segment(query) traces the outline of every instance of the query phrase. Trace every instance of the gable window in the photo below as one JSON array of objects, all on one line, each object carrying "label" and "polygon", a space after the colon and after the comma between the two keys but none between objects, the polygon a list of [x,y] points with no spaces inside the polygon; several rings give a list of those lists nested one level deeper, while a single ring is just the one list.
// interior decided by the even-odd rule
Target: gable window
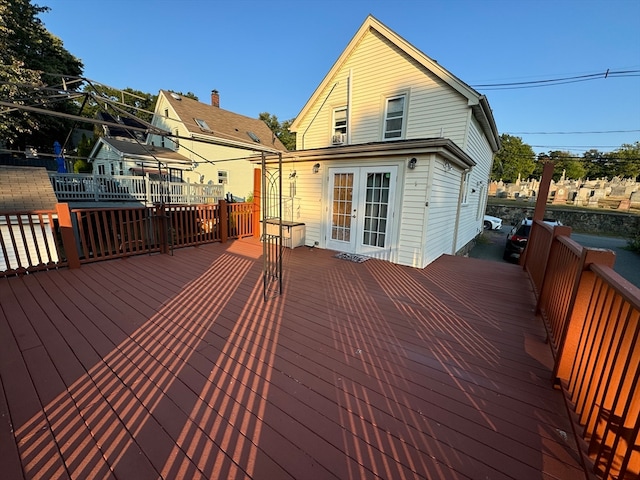
[{"label": "gable window", "polygon": [[175,137],[172,139],[174,143],[175,147],[175,151],[178,151],[180,147],[179,140],[179,131],[177,128],[175,131]]},{"label": "gable window", "polygon": [[394,139],[402,137],[404,128],[406,111],[406,95],[400,95],[387,98],[385,112],[383,139]]},{"label": "gable window", "polygon": [[218,183],[221,184],[228,184],[228,171],[224,171],[220,170],[218,172]]},{"label": "gable window", "polygon": [[169,116],[169,110],[166,108],[164,111],[164,115],[167,119]]},{"label": "gable window", "polygon": [[332,144],[342,144],[346,143],[347,135],[347,107],[341,107],[334,110],[333,115],[333,123]]}]

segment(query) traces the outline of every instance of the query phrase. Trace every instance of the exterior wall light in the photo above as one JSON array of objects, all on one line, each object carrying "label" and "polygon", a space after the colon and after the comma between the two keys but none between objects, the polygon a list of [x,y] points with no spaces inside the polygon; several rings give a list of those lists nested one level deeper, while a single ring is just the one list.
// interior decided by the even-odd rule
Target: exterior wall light
[{"label": "exterior wall light", "polygon": [[314,174],[318,173],[320,168],[320,164],[318,163],[317,163],[313,165],[313,172]]},{"label": "exterior wall light", "polygon": [[408,163],[408,168],[411,169],[415,169],[417,163],[417,159],[414,157],[410,159]]}]

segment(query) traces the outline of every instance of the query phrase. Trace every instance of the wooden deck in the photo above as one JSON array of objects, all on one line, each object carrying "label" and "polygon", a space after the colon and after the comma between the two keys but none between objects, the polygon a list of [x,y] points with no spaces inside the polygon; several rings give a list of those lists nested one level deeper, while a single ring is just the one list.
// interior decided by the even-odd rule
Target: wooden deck
[{"label": "wooden deck", "polygon": [[560,392],[550,388],[551,355],[541,322],[534,317],[534,297],[528,280],[519,266],[445,255],[422,271],[376,260],[356,263],[334,258],[333,252],[301,247],[284,254],[284,294],[263,302],[261,246],[249,240],[177,250],[173,255],[149,255],[0,280],[0,461],[3,478],[154,479],[158,478],[261,479],[584,479]]}]

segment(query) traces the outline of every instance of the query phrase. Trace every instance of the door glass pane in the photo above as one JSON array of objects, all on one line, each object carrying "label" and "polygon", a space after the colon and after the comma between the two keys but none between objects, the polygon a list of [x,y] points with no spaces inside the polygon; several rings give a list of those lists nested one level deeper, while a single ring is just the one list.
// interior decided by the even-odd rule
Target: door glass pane
[{"label": "door glass pane", "polygon": [[351,219],[353,188],[353,173],[336,173],[334,175],[332,225],[331,232],[331,239],[349,242],[350,240]]},{"label": "door glass pane", "polygon": [[364,229],[362,239],[363,244],[373,246],[385,248],[385,239],[389,198],[390,180],[390,173],[386,172],[379,173],[369,173],[367,176],[367,182],[365,200],[365,210]]}]

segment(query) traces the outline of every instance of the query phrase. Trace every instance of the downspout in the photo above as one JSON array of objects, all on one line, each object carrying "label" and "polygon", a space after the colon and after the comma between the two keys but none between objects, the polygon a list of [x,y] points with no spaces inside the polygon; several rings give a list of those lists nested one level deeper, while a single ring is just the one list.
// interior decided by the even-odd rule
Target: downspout
[{"label": "downspout", "polygon": [[351,126],[351,111],[352,89],[352,69],[350,69],[349,72],[347,88],[347,133],[346,131],[347,138],[346,143],[350,146],[351,134],[350,136]]},{"label": "downspout", "polygon": [[302,135],[302,150],[306,149],[305,148],[304,142],[305,140],[305,136],[308,130],[311,126],[322,109],[324,105],[339,82],[336,82],[332,87],[330,91],[327,95],[309,124],[305,130]]}]

